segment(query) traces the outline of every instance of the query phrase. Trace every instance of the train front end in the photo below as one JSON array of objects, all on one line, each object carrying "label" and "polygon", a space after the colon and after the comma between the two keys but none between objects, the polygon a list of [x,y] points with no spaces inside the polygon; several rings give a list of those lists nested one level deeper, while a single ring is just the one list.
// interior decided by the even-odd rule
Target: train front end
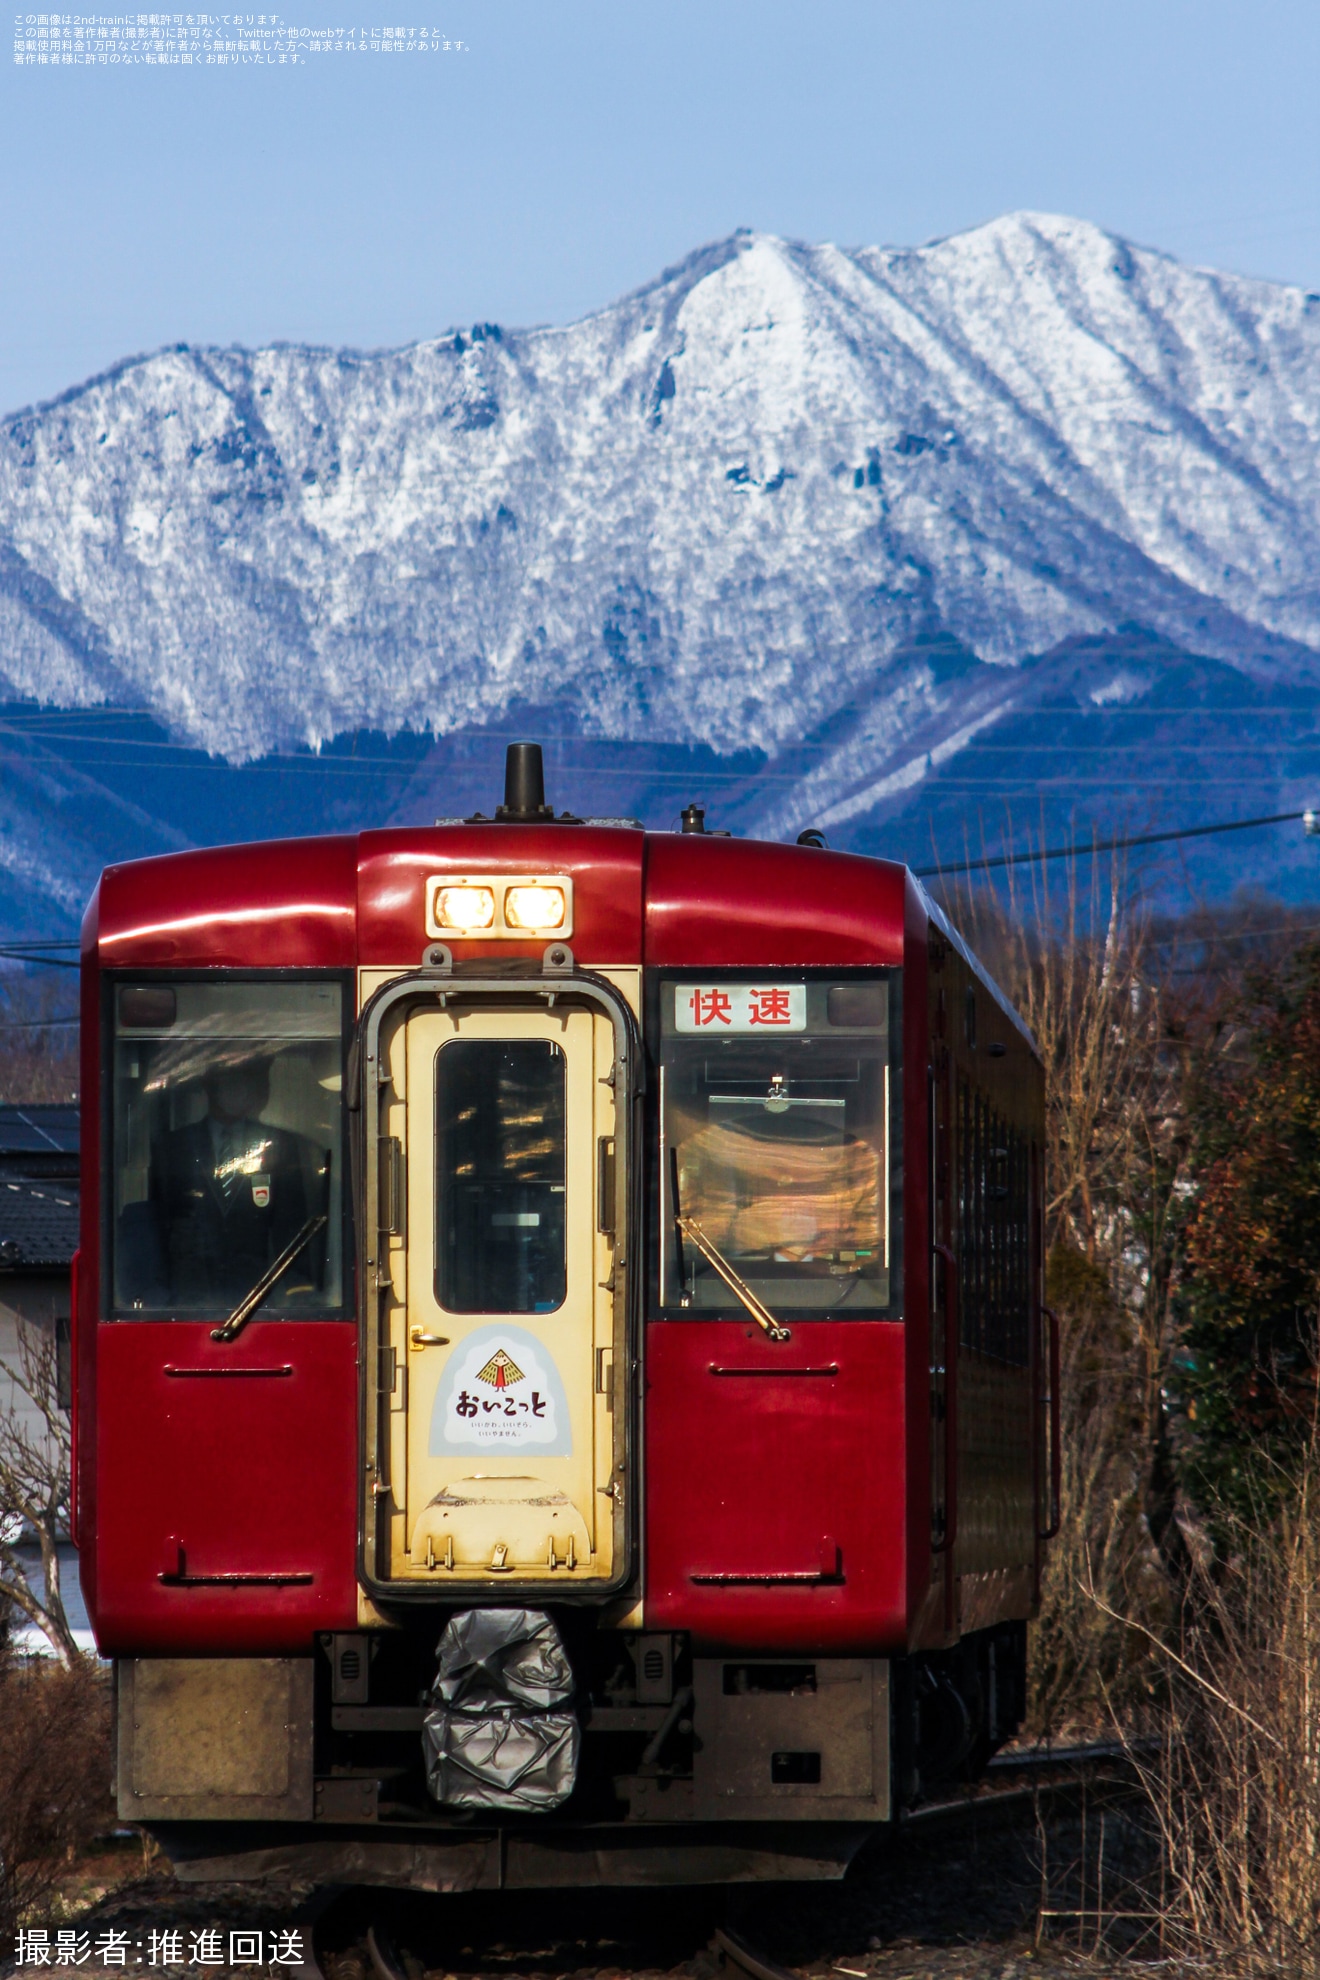
[{"label": "train front end", "polygon": [[[901,867],[824,852],[552,817],[525,751],[494,820],[175,856],[106,871],[84,928],[84,1228],[76,1275],[76,1535],[98,1644],[117,1663],[119,1812],[158,1833],[186,1876],[248,1875],[274,1863],[312,1879],[406,1882],[437,1888],[834,1875],[916,1782],[989,1750],[1021,1712],[1021,1636],[1038,1577],[1042,1447],[1031,1208],[1022,1206],[1021,1352],[984,1369],[949,1337],[955,1291],[940,1280],[940,1115],[930,1093],[942,1002],[930,970],[930,906]],[[1030,1094],[1031,1044],[977,977],[1008,1093]],[[956,1428],[958,1382],[994,1405],[994,1435]]]}]

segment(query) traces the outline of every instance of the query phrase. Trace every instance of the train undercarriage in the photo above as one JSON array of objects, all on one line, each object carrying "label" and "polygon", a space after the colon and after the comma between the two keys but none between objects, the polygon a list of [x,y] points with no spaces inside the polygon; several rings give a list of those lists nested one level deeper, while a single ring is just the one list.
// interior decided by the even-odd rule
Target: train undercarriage
[{"label": "train undercarriage", "polygon": [[[567,1611],[552,1618],[572,1671],[572,1699],[520,1712],[517,1699],[461,1713],[460,1742],[437,1694],[436,1617],[416,1616],[396,1630],[325,1635],[314,1658],[128,1659],[119,1665],[118,1785],[120,1814],[149,1828],[187,1881],[289,1875],[305,1882],[347,1882],[445,1890],[616,1884],[712,1883],[840,1877],[865,1839],[938,1786],[973,1776],[1020,1723],[1025,1707],[1025,1625],[1007,1624],[969,1636],[948,1652],[894,1659],[694,1654],[685,1636],[596,1630],[588,1613]],[[572,1769],[542,1767],[523,1736],[530,1726],[541,1757],[568,1724]],[[436,1757],[437,1710],[451,1726],[447,1749]],[[455,1619],[498,1615],[506,1626],[513,1611],[464,1611]]]}]

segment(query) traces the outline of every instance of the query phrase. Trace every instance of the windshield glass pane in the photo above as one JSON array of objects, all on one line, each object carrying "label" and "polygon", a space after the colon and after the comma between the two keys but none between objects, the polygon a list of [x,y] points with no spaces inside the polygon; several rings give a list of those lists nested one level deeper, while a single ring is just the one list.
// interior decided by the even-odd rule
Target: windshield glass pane
[{"label": "windshield glass pane", "polygon": [[565,1057],[560,1045],[545,1039],[454,1041],[438,1052],[436,1074],[437,1172],[436,1297],[441,1306],[455,1313],[544,1313],[560,1307],[566,1294],[565,1203]]},{"label": "windshield glass pane", "polygon": [[665,984],[662,993],[662,1301],[694,1311],[738,1311],[738,1299],[693,1241],[677,1229],[676,1213],[691,1220],[770,1311],[865,1312],[889,1306],[889,985],[883,978],[833,983],[778,980]]},{"label": "windshield glass pane", "polygon": [[113,1093],[114,1190],[111,1229],[114,1312],[139,1317],[224,1318],[313,1218],[323,1214],[327,1221],[300,1251],[258,1312],[264,1317],[334,1316],[346,1308],[343,1232],[343,988],[338,982],[157,982],[117,985],[114,994]]}]

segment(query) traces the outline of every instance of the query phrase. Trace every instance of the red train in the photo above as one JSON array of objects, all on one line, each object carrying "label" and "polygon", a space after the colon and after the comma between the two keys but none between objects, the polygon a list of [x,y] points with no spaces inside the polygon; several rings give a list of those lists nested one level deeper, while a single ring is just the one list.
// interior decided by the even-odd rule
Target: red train
[{"label": "red train", "polygon": [[694,807],[674,835],[551,812],[535,745],[515,745],[495,819],[190,853],[107,869],[83,924],[83,1236],[75,1265],[76,1539],[96,1639],[118,1667],[118,1803],[197,1878],[287,1866],[305,1877],[457,1888],[837,1876],[866,1835],[936,1781],[973,1772],[1024,1714],[1025,1640],[1057,1493],[1049,1345],[1041,1310],[1043,1072],[1029,1033],[908,871],[887,862],[709,834]]}]

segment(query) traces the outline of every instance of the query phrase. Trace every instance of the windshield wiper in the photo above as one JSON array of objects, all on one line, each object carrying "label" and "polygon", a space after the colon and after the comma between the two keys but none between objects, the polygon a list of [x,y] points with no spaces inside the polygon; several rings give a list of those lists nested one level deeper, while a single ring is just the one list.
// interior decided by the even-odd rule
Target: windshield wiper
[{"label": "windshield wiper", "polygon": [[671,1184],[680,1268],[686,1292],[686,1272],[683,1259],[682,1238],[686,1236],[717,1273],[771,1341],[786,1342],[791,1339],[791,1330],[779,1323],[709,1238],[696,1220],[682,1213],[679,1196],[677,1150],[671,1148]]},{"label": "windshield wiper", "polygon": [[676,1219],[679,1228],[711,1265],[771,1341],[785,1342],[791,1339],[791,1330],[779,1323],[706,1235],[695,1219],[679,1214]]},{"label": "windshield wiper", "polygon": [[793,1340],[788,1327],[781,1327],[769,1307],[764,1307],[746,1280],[740,1278],[717,1245],[711,1244],[696,1218],[685,1218],[679,1196],[679,1150],[672,1148],[669,1152],[669,1193],[673,1199],[673,1237],[679,1258],[679,1288],[686,1308],[692,1296],[687,1281],[687,1260],[683,1254],[683,1239],[691,1238],[709,1265],[714,1268],[732,1295],[742,1304],[770,1340]]},{"label": "windshield wiper", "polygon": [[215,1342],[230,1342],[237,1336],[307,1244],[328,1221],[326,1213],[318,1213],[308,1220],[292,1241],[268,1268],[230,1314],[223,1325],[212,1330],[211,1337]]},{"label": "windshield wiper", "polygon": [[671,1196],[674,1218],[674,1239],[680,1294],[680,1305],[688,1306],[691,1296],[688,1279],[687,1261],[684,1250],[679,1185],[678,1152],[676,1145],[670,1147],[670,1170]]}]

